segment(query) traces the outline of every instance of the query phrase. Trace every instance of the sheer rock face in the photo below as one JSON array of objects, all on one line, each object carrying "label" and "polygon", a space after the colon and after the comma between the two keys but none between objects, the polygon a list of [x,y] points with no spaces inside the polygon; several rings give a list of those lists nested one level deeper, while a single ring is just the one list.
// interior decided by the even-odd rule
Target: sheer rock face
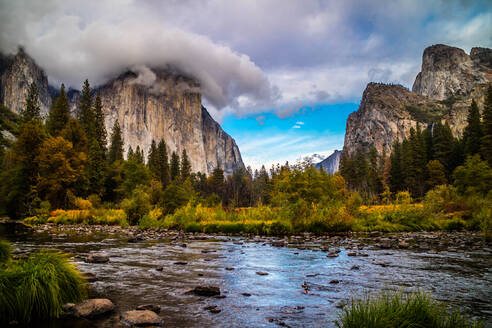
[{"label": "sheer rock face", "polygon": [[321,169],[322,169],[328,173],[332,174],[336,173],[339,169],[339,165],[342,151],[336,150],[332,154],[325,159],[315,165],[316,168]]},{"label": "sheer rock face", "polygon": [[16,113],[20,114],[24,107],[25,99],[29,89],[30,84],[34,82],[38,90],[42,117],[46,115],[51,104],[51,99],[48,88],[48,80],[46,75],[42,69],[20,48],[17,54],[7,56],[0,54],[0,103]]},{"label": "sheer rock face", "polygon": [[425,128],[434,121],[448,122],[455,136],[461,136],[466,124],[467,114],[472,98],[476,101],[481,109],[483,104],[488,83],[492,82],[492,50],[487,48],[473,48],[470,56],[460,49],[443,45],[434,45],[424,50],[422,65],[422,70],[417,76],[411,92],[402,86],[371,83],[367,85],[362,97],[359,109],[355,112],[349,115],[346,126],[346,131],[343,151],[351,155],[358,149],[367,149],[371,146],[375,147],[379,154],[390,153],[393,142],[397,139],[401,140],[409,136],[410,128],[420,124],[421,128]]},{"label": "sheer rock face", "polygon": [[152,141],[165,140],[169,153],[175,151],[180,155],[185,148],[193,170],[210,174],[214,168],[221,167],[228,175],[235,169],[244,167],[239,150],[235,142],[213,119],[201,104],[201,93],[199,83],[191,79],[167,70],[154,70],[156,77],[155,81],[150,85],[140,84],[137,76],[132,73],[126,73],[104,85],[97,90],[100,94],[106,118],[105,125],[109,134],[117,118],[123,133],[125,152],[131,146],[134,150],[138,145],[147,154]]},{"label": "sheer rock face", "polygon": [[490,64],[491,49],[483,48],[473,48],[470,56],[461,49],[444,45],[435,45],[425,49],[423,54],[421,71],[417,76],[413,86],[412,91],[438,100],[445,100],[453,96],[469,96],[470,94],[477,85],[488,83],[492,77],[492,71]]},{"label": "sheer rock face", "polygon": [[[105,125],[109,136],[116,119],[118,119],[123,133],[125,153],[130,145],[134,149],[139,145],[146,155],[153,139],[157,142],[163,138],[168,146],[168,152],[177,151],[179,156],[185,148],[193,170],[209,174],[218,166],[230,175],[235,169],[244,167],[239,150],[235,142],[209,114],[202,104],[200,84],[194,80],[183,76],[169,69],[154,69],[155,81],[145,81],[132,72],[126,73],[96,89],[101,95],[105,116]],[[21,49],[16,56],[4,56],[0,54],[0,102],[18,114],[22,110],[29,86],[33,81],[37,84],[40,100],[42,116],[46,115],[51,103],[51,95],[59,93],[58,88],[49,87],[45,72]],[[75,114],[79,91],[70,89],[68,95],[70,100],[72,113]]]}]

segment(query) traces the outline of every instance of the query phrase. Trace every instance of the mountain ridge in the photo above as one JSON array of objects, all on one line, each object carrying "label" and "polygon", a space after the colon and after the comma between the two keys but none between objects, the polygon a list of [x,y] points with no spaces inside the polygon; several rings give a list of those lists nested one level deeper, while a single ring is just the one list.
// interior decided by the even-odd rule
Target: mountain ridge
[{"label": "mountain ridge", "polygon": [[[225,132],[202,105],[200,84],[195,80],[170,69],[153,69],[154,78],[151,82],[140,79],[137,73],[126,71],[102,85],[97,87],[93,91],[100,94],[105,115],[106,130],[110,133],[117,118],[119,120],[124,140],[125,153],[130,146],[134,149],[139,145],[146,155],[153,139],[157,142],[163,137],[167,145],[169,152],[176,151],[180,156],[182,151],[186,150],[193,170],[209,174],[217,167],[222,168],[226,174],[231,174],[235,169],[244,168],[240,152],[233,138]],[[22,109],[29,84],[35,82],[39,90],[42,115],[46,116],[51,103],[51,97],[57,93],[59,89],[49,86],[45,72],[21,48],[16,55],[1,56],[0,85],[1,103],[18,114]],[[79,91],[71,88],[68,92],[72,114],[75,114]]]}]

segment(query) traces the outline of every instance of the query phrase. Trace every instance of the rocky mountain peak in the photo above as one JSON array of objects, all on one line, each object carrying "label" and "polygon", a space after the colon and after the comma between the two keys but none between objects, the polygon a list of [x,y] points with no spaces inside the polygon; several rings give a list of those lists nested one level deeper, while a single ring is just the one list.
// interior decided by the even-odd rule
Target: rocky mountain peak
[{"label": "rocky mountain peak", "polygon": [[[110,134],[117,118],[122,130],[125,152],[130,146],[134,149],[138,146],[147,154],[153,139],[157,142],[164,138],[170,152],[176,151],[179,155],[186,149],[193,170],[209,174],[217,167],[222,168],[226,174],[232,173],[235,169],[244,167],[239,150],[235,142],[210,115],[202,105],[201,90],[200,85],[196,80],[186,76],[171,67],[159,68],[149,68],[142,66],[125,72],[94,90],[100,94],[105,114],[105,127]],[[0,56],[0,102],[18,114],[22,109],[29,84],[34,81],[37,85],[42,106],[42,114],[46,114],[51,102],[50,93],[54,95],[58,94],[58,88],[49,87],[45,72],[21,49],[16,56]],[[68,94],[74,114],[79,95],[79,91],[71,89]]]},{"label": "rocky mountain peak", "polygon": [[19,48],[17,54],[7,56],[0,54],[0,102],[15,113],[20,113],[23,109],[24,103],[30,84],[34,82],[37,85],[42,115],[46,115],[51,104],[51,99],[48,88],[48,78],[44,72],[29,55],[25,52],[23,48]]},{"label": "rocky mountain peak", "polygon": [[470,55],[466,54],[462,49],[440,44],[425,48],[422,59],[422,70],[417,76],[411,92],[401,85],[392,85],[377,83],[369,83],[363,93],[359,109],[350,115],[347,121],[343,152],[351,155],[358,149],[366,150],[374,145],[379,154],[390,153],[393,142],[397,139],[402,140],[409,136],[410,129],[418,124],[423,128],[433,122],[441,121],[449,124],[454,135],[460,137],[466,125],[467,112],[473,98],[481,108],[488,83],[492,82],[491,49],[485,48],[473,48]]},{"label": "rocky mountain peak", "polygon": [[440,44],[428,47],[423,52],[421,72],[417,76],[413,86],[412,91],[438,100],[445,100],[453,96],[464,96],[469,95],[477,84],[486,84],[492,79],[492,66],[490,66],[490,53],[491,49],[483,48],[474,48],[471,56],[467,54],[461,49]]}]

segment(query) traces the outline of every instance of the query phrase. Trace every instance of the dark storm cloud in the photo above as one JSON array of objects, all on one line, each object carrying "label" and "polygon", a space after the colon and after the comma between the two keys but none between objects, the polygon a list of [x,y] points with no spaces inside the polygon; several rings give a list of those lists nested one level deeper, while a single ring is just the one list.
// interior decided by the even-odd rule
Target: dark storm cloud
[{"label": "dark storm cloud", "polygon": [[206,103],[222,111],[211,110],[217,117],[231,112],[242,113],[273,108],[283,115],[312,102],[357,101],[366,83],[372,80],[400,83],[410,87],[419,69],[422,51],[427,46],[437,43],[444,43],[464,48],[467,52],[473,46],[492,46],[492,11],[487,1],[429,1],[425,0],[373,1],[320,1],[316,0],[294,1],[277,0],[253,1],[204,0],[188,1],[85,1],[82,6],[80,1],[14,1],[0,0],[0,48],[4,51],[14,52],[18,44],[22,44],[46,70],[53,81],[64,81],[77,87],[85,77],[99,84],[126,68],[137,67],[146,81],[153,78],[145,68],[170,64],[199,79],[202,84]]}]

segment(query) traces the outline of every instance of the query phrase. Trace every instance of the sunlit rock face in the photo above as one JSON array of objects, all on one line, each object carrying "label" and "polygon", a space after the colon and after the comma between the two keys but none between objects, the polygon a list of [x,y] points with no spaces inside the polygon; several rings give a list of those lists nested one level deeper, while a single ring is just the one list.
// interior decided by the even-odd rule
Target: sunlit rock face
[{"label": "sunlit rock face", "polygon": [[320,162],[316,164],[315,163],[315,168],[322,169],[328,173],[333,174],[339,171],[339,165],[341,157],[341,151],[337,150],[335,150],[332,154]]},{"label": "sunlit rock face", "polygon": [[481,109],[484,102],[488,83],[492,82],[492,50],[487,48],[473,48],[470,55],[460,49],[443,45],[435,45],[425,49],[422,62],[422,70],[417,76],[411,92],[401,85],[389,85],[372,83],[368,84],[363,94],[359,108],[356,112],[350,114],[346,124],[346,131],[343,151],[351,155],[358,149],[366,150],[373,145],[381,156],[384,152],[388,155],[395,140],[409,137],[410,129],[419,123],[421,128],[425,128],[434,122],[448,122],[455,136],[461,136],[466,125],[467,113],[472,100],[476,101]]},{"label": "sunlit rock face", "polygon": [[28,92],[30,84],[34,82],[38,89],[41,111],[41,115],[45,116],[51,104],[51,98],[49,93],[47,76],[41,68],[37,66],[33,59],[26,54],[21,48],[17,54],[7,56],[0,54],[0,102],[5,106],[14,112],[19,114],[23,110],[26,96]]},{"label": "sunlit rock face", "polygon": [[198,171],[210,174],[214,168],[219,167],[229,174],[235,169],[244,167],[239,150],[235,142],[209,114],[201,104],[201,92],[199,83],[192,79],[183,76],[169,70],[153,70],[155,74],[155,80],[149,84],[141,83],[135,73],[126,73],[97,89],[102,99],[103,106],[106,116],[106,130],[110,132],[117,118],[122,129],[126,152],[130,145],[134,150],[138,145],[147,153],[153,139],[157,141],[164,139],[170,152],[176,151],[179,155],[185,148],[194,171]]},{"label": "sunlit rock face", "polygon": [[[147,154],[152,141],[164,139],[168,147],[169,154],[175,150],[180,156],[185,148],[191,163],[192,171],[210,174],[216,167],[222,168],[229,175],[236,169],[244,167],[239,150],[235,142],[210,115],[202,105],[201,88],[198,82],[169,68],[148,70],[144,78],[138,74],[127,72],[94,90],[101,95],[105,117],[105,125],[109,135],[117,118],[123,133],[125,153],[130,146],[134,149],[138,146]],[[43,117],[47,114],[51,101],[51,96],[58,93],[58,88],[48,87],[48,80],[43,70],[21,49],[16,56],[0,56],[0,102],[18,114],[22,111],[30,82],[35,82],[38,89]],[[76,106],[80,93],[75,90],[69,90],[68,94],[72,109],[72,114],[76,113]]]}]

